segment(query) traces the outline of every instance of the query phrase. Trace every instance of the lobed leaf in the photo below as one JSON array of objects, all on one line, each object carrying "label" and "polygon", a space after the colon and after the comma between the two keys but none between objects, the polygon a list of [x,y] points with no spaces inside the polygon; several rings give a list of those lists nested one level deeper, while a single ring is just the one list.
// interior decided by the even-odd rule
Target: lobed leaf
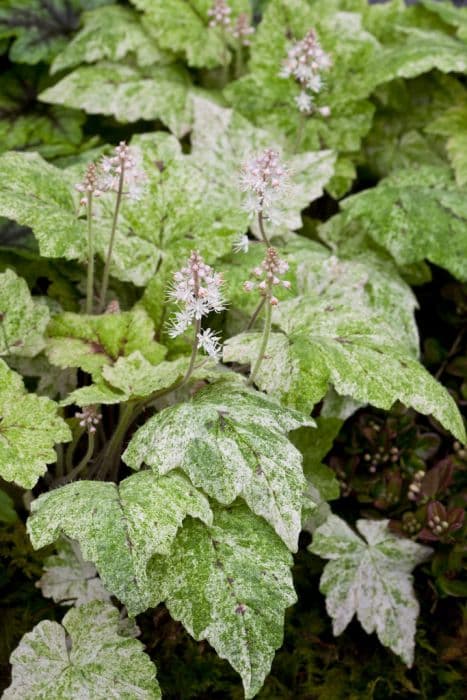
[{"label": "lobed leaf", "polygon": [[175,472],[161,478],[148,470],[124,479],[118,486],[111,482],[83,481],[72,483],[42,495],[33,502],[27,526],[31,541],[36,549],[56,541],[61,534],[79,542],[84,559],[94,564],[106,589],[124,603],[132,616],[149,608],[154,590],[146,572],[147,564],[154,554],[169,555],[174,537],[187,514],[199,518],[207,523],[211,522],[211,512],[207,499],[197,491],[184,475]]},{"label": "lobed leaf", "polygon": [[188,520],[176,538],[170,557],[155,557],[149,566],[149,574],[158,600],[164,600],[172,616],[181,622],[196,640],[207,639],[221,658],[225,658],[242,677],[246,698],[252,698],[260,689],[269,670],[276,650],[282,643],[284,610],[296,601],[290,570],[292,558],[287,549],[262,519],[255,516],[245,506],[235,505],[227,509],[216,510],[213,525],[205,525],[193,520]]},{"label": "lobed leaf", "polygon": [[48,398],[27,393],[23,385],[22,377],[14,372],[0,358],[0,476],[7,481],[12,481],[27,489],[33,488],[39,479],[46,471],[46,465],[55,462],[57,457],[53,444],[71,441],[71,433],[65,421],[57,415],[57,404]]},{"label": "lobed leaf", "polygon": [[138,698],[142,700],[157,700],[162,697],[156,678],[156,668],[143,652],[143,645],[137,640],[126,637],[119,633],[119,611],[112,605],[96,601],[70,610],[63,619],[62,625],[50,620],[41,621],[31,632],[24,635],[20,643],[11,656],[12,672],[12,682],[3,695],[4,700],[15,700],[20,697],[24,700],[36,700],[41,697],[56,698],[63,700],[73,700],[78,697],[91,697],[96,700],[107,700],[111,698]]},{"label": "lobed leaf", "polygon": [[63,538],[56,545],[57,553],[48,557],[44,560],[44,572],[40,579],[36,582],[36,586],[41,589],[42,595],[47,598],[52,598],[54,602],[63,605],[69,605],[80,606],[95,600],[111,602],[111,597],[104,587],[93,564],[84,560],[78,544],[67,539]]},{"label": "lobed leaf", "polygon": [[319,588],[326,597],[326,608],[333,621],[333,631],[336,636],[341,634],[355,614],[367,633],[376,632],[382,644],[386,645],[410,667],[413,662],[415,628],[419,607],[413,591],[411,570],[424,561],[433,553],[431,549],[404,538],[397,537],[387,529],[388,521],[357,520],[357,529],[365,539],[360,538],[343,520],[331,514],[327,521],[314,531],[313,542],[309,548],[311,552],[331,561],[325,565]]},{"label": "lobed leaf", "polygon": [[240,385],[227,381],[219,381],[198,392],[191,401],[165,409],[150,419],[136,432],[123,456],[124,461],[134,469],[139,469],[144,462],[160,475],[165,474],[178,467],[187,473],[194,485],[203,489],[209,496],[226,505],[231,504],[238,496],[242,496],[252,511],[266,519],[292,551],[296,551],[301,524],[301,500],[305,485],[301,462],[301,456],[284,434],[303,425],[314,425],[312,421],[303,414],[284,408],[257,392],[249,391]]},{"label": "lobed leaf", "polygon": [[101,377],[104,366],[113,366],[120,357],[126,357],[137,351],[150,363],[156,364],[162,361],[167,349],[155,340],[153,323],[143,309],[136,309],[131,311],[92,316],[67,313],[56,315],[48,327],[47,355],[50,362],[62,368],[79,367],[97,378]]}]

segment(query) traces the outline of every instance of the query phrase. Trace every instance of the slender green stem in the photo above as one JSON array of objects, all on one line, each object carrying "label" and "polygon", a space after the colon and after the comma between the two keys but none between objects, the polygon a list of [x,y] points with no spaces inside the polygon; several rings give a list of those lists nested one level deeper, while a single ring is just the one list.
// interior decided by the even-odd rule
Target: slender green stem
[{"label": "slender green stem", "polygon": [[270,243],[264,227],[264,219],[263,212],[259,210],[258,217],[258,223],[262,239],[266,246],[270,247]]},{"label": "slender green stem", "polygon": [[199,346],[199,341],[198,336],[200,332],[201,328],[201,320],[197,319],[195,322],[193,344],[189,367],[188,368],[184,376],[180,382],[172,387],[170,391],[180,388],[186,384],[191,376],[193,372],[195,365],[198,350]]},{"label": "slender green stem", "polygon": [[297,131],[297,134],[294,146],[293,152],[296,153],[299,151],[303,139],[305,126],[307,121],[307,115],[301,111],[300,115],[300,119]]},{"label": "slender green stem", "polygon": [[262,339],[260,347],[259,353],[254,366],[247,383],[249,385],[253,384],[265,355],[270,335],[272,322],[272,307],[270,303],[267,303],[266,310],[265,322]]},{"label": "slender green stem", "polygon": [[251,317],[247,325],[246,330],[250,330],[253,326],[259,315],[266,301],[266,297],[262,297]]},{"label": "slender green stem", "polygon": [[235,50],[235,78],[238,79],[243,75],[244,69],[243,52],[243,48],[240,41]]},{"label": "slender green stem", "polygon": [[0,326],[2,330],[2,334],[5,346],[6,352],[8,354],[10,354],[10,348],[6,331],[4,323],[4,318],[5,314],[4,313],[0,313]]},{"label": "slender green stem", "polygon": [[105,304],[109,281],[110,267],[114,243],[120,207],[123,195],[123,190],[125,171],[125,165],[123,160],[121,160],[121,169],[115,206],[109,245],[105,262],[99,302],[99,314],[104,310]]},{"label": "slender green stem", "polygon": [[88,464],[93,454],[94,450],[94,432],[88,432],[88,444],[87,449],[85,454],[77,466],[73,469],[64,477],[56,481],[54,485],[59,485],[70,482],[84,471]]},{"label": "slender green stem", "polygon": [[74,456],[77,446],[82,436],[85,431],[84,427],[79,426],[74,436],[72,441],[68,445],[65,456],[65,469],[67,473],[72,469]]},{"label": "slender green stem", "polygon": [[88,234],[88,263],[87,276],[86,299],[86,314],[92,314],[93,310],[94,280],[94,244],[92,226],[92,192],[88,192],[87,197],[87,212]]},{"label": "slender green stem", "polygon": [[136,416],[136,410],[138,407],[138,402],[133,401],[125,404],[121,404],[118,424],[110,440],[101,454],[98,475],[99,478],[104,478],[110,473],[115,481],[117,479],[120,462],[120,456],[122,445],[126,432]]}]

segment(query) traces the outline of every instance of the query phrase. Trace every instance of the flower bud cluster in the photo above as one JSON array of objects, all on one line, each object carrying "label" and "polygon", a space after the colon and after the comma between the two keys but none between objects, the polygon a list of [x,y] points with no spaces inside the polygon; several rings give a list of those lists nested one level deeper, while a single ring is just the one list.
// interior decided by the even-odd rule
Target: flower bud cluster
[{"label": "flower bud cluster", "polygon": [[439,515],[435,514],[432,518],[428,520],[428,526],[432,531],[435,535],[439,536],[446,532],[449,528],[449,524],[447,520],[442,520]]},{"label": "flower bud cluster", "polygon": [[212,7],[208,11],[208,15],[211,19],[208,25],[212,28],[217,27],[223,27],[225,28],[230,27],[231,21],[230,14],[231,16],[231,9],[228,3],[224,0],[214,0]]},{"label": "flower bud cluster", "polygon": [[244,46],[250,46],[250,42],[249,37],[255,32],[254,27],[251,26],[248,14],[242,12],[238,17],[234,26],[232,24],[231,15],[232,11],[231,8],[226,0],[214,0],[212,5],[207,14],[211,18],[209,22],[209,27],[214,28],[219,27],[230,32],[232,36],[240,42]]},{"label": "flower bud cluster", "polygon": [[251,158],[243,164],[240,183],[242,191],[247,192],[248,198],[245,206],[252,214],[261,212],[265,214],[269,212],[277,199],[286,191],[289,177],[287,170],[280,160],[279,153],[271,148],[265,150],[260,154]]},{"label": "flower bud cluster", "polygon": [[86,428],[89,433],[96,433],[96,427],[102,419],[102,414],[98,413],[94,406],[88,406],[83,408],[82,412],[76,412],[75,416],[79,421],[79,425]]},{"label": "flower bud cluster", "polygon": [[420,496],[421,492],[421,485],[426,473],[424,470],[418,470],[415,474],[411,483],[408,490],[408,499],[414,501],[418,500]]},{"label": "flower bud cluster", "polygon": [[135,153],[123,140],[114,150],[114,155],[110,157],[103,157],[100,165],[101,167],[104,182],[107,190],[112,190],[118,192],[122,175],[125,188],[123,194],[128,195],[130,199],[136,200],[140,198],[142,193],[144,183],[146,179],[145,173],[141,168]]},{"label": "flower bud cluster", "polygon": [[239,40],[244,47],[250,46],[251,42],[249,38],[255,32],[254,27],[250,23],[249,16],[245,13],[241,13],[238,17],[235,25],[232,31],[233,37]]},{"label": "flower bud cluster", "polygon": [[80,200],[80,205],[87,205],[88,197],[90,195],[97,197],[101,196],[106,190],[105,185],[102,181],[100,173],[96,164],[91,162],[88,166],[82,183],[75,184],[75,189],[79,192],[85,195]]},{"label": "flower bud cluster", "polygon": [[277,306],[279,302],[277,298],[273,293],[274,286],[280,285],[286,289],[290,289],[291,285],[290,281],[280,279],[280,277],[287,272],[289,266],[287,262],[279,257],[277,250],[273,247],[269,247],[266,252],[266,256],[260,265],[252,270],[252,274],[254,281],[249,280],[244,282],[243,286],[245,291],[249,292],[256,289],[261,296],[265,297],[272,306]]},{"label": "flower bud cluster", "polygon": [[198,253],[193,251],[188,260],[187,265],[173,275],[174,282],[169,294],[169,299],[181,305],[181,310],[176,313],[169,331],[170,337],[176,337],[182,334],[191,324],[194,320],[198,320],[212,312],[220,312],[226,307],[222,294],[223,277],[204,262],[203,258]]},{"label": "flower bud cluster", "polygon": [[[311,114],[314,109],[312,93],[318,94],[322,89],[324,84],[322,73],[330,69],[331,63],[330,57],[322,48],[315,31],[311,29],[303,39],[293,44],[289,50],[279,75],[285,78],[293,77],[301,87],[301,92],[295,99],[299,111],[305,114]],[[323,107],[318,110],[324,118],[330,115],[330,107]]]}]

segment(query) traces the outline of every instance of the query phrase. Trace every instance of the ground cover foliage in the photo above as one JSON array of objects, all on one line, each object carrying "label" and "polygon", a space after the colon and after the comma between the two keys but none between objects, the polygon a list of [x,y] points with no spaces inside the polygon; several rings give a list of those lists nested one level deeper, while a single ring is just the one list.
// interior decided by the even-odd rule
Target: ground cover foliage
[{"label": "ground cover foliage", "polygon": [[368,3],[364,0],[130,0],[7,0],[0,9],[0,520],[0,687],[5,698],[317,698],[461,698],[466,655],[465,496],[467,455],[464,411],[467,400],[467,9],[443,1]]}]

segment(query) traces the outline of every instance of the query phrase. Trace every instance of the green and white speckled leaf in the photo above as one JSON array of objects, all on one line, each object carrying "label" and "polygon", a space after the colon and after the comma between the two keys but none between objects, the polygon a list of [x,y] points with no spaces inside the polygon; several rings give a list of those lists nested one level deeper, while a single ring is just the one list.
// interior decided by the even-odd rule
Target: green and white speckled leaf
[{"label": "green and white speckled leaf", "polygon": [[32,298],[26,281],[17,275],[14,271],[7,269],[0,277],[0,313],[3,317],[0,321],[0,355],[6,356],[15,355],[26,357],[34,357],[45,347],[44,333],[50,317],[49,310],[45,304]]},{"label": "green and white speckled leaf", "polygon": [[367,633],[376,632],[382,644],[387,646],[409,666],[413,663],[415,629],[419,608],[413,589],[411,572],[413,568],[427,559],[433,551],[429,548],[418,544],[408,539],[397,537],[387,529],[388,521],[357,520],[357,528],[365,540],[354,533],[346,523],[335,515],[331,515],[326,522],[315,531],[310,551],[326,559],[333,560],[326,564],[320,583],[320,591],[326,595],[326,608],[333,621],[333,631],[336,636],[342,633],[355,614]]},{"label": "green and white speckled leaf", "polygon": [[67,442],[72,439],[70,431],[64,420],[57,415],[57,404],[50,399],[26,392],[21,376],[10,370],[4,361],[0,359],[0,476],[7,481],[12,481],[25,488],[32,488],[46,471],[46,465],[55,462],[57,457],[54,447],[55,443]]},{"label": "green and white speckled leaf", "polygon": [[127,57],[135,57],[137,64],[141,66],[147,66],[158,62],[167,60],[167,54],[162,52],[155,41],[142,26],[138,14],[129,8],[113,5],[107,5],[83,14],[81,29],[56,57],[52,64],[51,69],[51,74],[84,63],[93,63],[103,60],[118,62]]},{"label": "green and white speckled leaf", "polygon": [[376,55],[371,65],[371,70],[367,70],[367,93],[371,92],[377,85],[399,78],[412,78],[435,69],[445,73],[455,72],[463,74],[467,71],[467,53],[465,43],[441,31],[427,31],[422,29],[405,27],[400,30],[405,41],[386,47]]},{"label": "green and white speckled leaf", "polygon": [[122,699],[159,700],[162,695],[156,678],[156,668],[144,651],[143,643],[119,634],[119,611],[110,604],[95,601],[69,611],[63,619],[62,625],[50,620],[41,621],[31,632],[25,634],[10,658],[12,666],[12,682],[3,695],[4,700],[37,700],[42,697],[54,700],[75,700],[79,698],[92,698],[96,700]]},{"label": "green and white speckled leaf", "polygon": [[[185,56],[189,66],[211,68],[230,62],[230,53],[220,30],[209,27],[209,20],[208,11],[212,6],[212,0],[130,0],[138,9],[144,12],[143,24],[157,39],[162,47],[169,50]],[[234,22],[240,13],[250,13],[250,3],[246,0],[228,0]]]},{"label": "green and white speckled leaf", "polygon": [[465,191],[457,186],[450,169],[446,167],[421,166],[396,172],[384,179],[375,187],[347,198],[341,202],[342,212],[331,219],[320,227],[320,237],[333,244],[344,242],[352,233],[352,226],[356,226],[363,232],[389,251],[400,267],[426,260],[445,268],[462,281],[467,280],[467,200]]},{"label": "green and white speckled leaf", "polygon": [[130,615],[136,615],[149,607],[153,589],[146,572],[148,562],[154,554],[168,555],[174,538],[186,515],[192,515],[209,524],[212,518],[211,511],[207,500],[190,482],[185,476],[176,472],[160,478],[150,471],[143,471],[127,478],[118,485],[109,482],[79,481],[44,494],[33,502],[27,526],[33,547],[39,548],[56,541],[61,534],[79,542],[84,559],[94,564],[107,590],[127,606]]},{"label": "green and white speckled leaf", "polygon": [[[334,173],[335,156],[331,151],[326,150],[289,155],[278,137],[253,125],[232,109],[225,109],[208,100],[199,97],[193,99],[194,118],[193,129],[191,137],[192,151],[191,157],[193,161],[203,166],[210,187],[214,192],[221,186],[225,194],[241,211],[245,196],[240,189],[240,177],[242,165],[249,158],[267,147],[274,147],[279,151],[291,174],[290,183],[285,193],[275,202],[274,225],[267,224],[269,235],[285,234],[302,227],[301,211],[323,194],[323,189]],[[247,228],[248,216],[245,211],[243,231]]]},{"label": "green and white speckled leaf", "polygon": [[467,13],[464,6],[455,6],[449,0],[442,2],[438,0],[421,0],[420,4],[432,12],[440,16],[443,21],[453,26],[457,27],[457,34],[459,38],[467,40]]},{"label": "green and white speckled leaf", "polygon": [[[388,410],[397,400],[425,415],[432,415],[462,443],[466,438],[463,421],[455,402],[447,390],[432,377],[399,340],[395,331],[379,316],[341,303],[335,306],[309,296],[303,296],[288,302],[283,302],[274,310],[273,319],[284,334],[273,334],[256,380],[258,387],[281,397],[289,403],[299,402],[309,407],[324,397],[330,384],[341,395]],[[228,342],[224,357],[239,362],[250,362],[259,353],[260,333],[247,333]]]},{"label": "green and white speckled leaf", "polygon": [[451,107],[427,127],[427,133],[438,134],[447,137],[446,149],[451,163],[455,173],[457,184],[461,187],[467,184],[467,93],[464,93],[464,103]]},{"label": "green and white speckled leaf", "polygon": [[286,433],[301,426],[315,424],[305,415],[282,407],[261,394],[228,381],[217,382],[197,393],[192,400],[166,409],[148,420],[134,435],[122,459],[133,469],[139,469],[144,462],[157,473],[164,474],[177,467],[188,473],[193,483],[222,504],[229,505],[240,495],[255,513],[265,518],[292,551],[296,551],[300,529],[301,499],[306,483],[303,474],[300,454],[286,437]]},{"label": "green and white speckled leaf", "polygon": [[57,604],[79,606],[90,602],[94,600],[111,601],[111,597],[104,587],[93,564],[84,560],[78,544],[63,537],[56,545],[57,553],[46,558],[44,562],[44,573],[36,584],[41,590],[43,597],[52,598]]},{"label": "green and white speckled leaf", "polygon": [[157,602],[164,600],[172,616],[181,622],[196,640],[207,639],[221,658],[225,658],[242,677],[246,698],[252,698],[259,691],[270,668],[276,649],[282,644],[284,612],[296,599],[290,570],[292,558],[286,547],[274,534],[267,524],[242,505],[215,511],[214,523],[209,527],[188,519],[175,540],[170,557],[155,557],[148,568],[154,590],[158,592]]},{"label": "green and white speckled leaf", "polygon": [[22,225],[31,227],[38,241],[41,255],[45,257],[63,257],[69,259],[77,258],[83,255],[86,238],[86,230],[85,223],[77,219],[76,211],[70,190],[62,171],[45,161],[38,154],[9,152],[0,156],[0,168],[2,175],[0,186],[0,215],[13,220]]},{"label": "green and white speckled leaf", "polygon": [[188,97],[191,83],[188,75],[182,67],[174,66],[155,66],[143,71],[118,63],[102,62],[95,65],[77,68],[53,86],[41,93],[40,99],[45,102],[81,109],[90,114],[111,115],[121,122],[134,122],[142,119],[150,121],[161,120],[176,136],[181,137],[189,130],[191,119],[190,103]]},{"label": "green and white speckled leaf", "polygon": [[[415,296],[407,283],[403,281],[389,255],[384,257],[368,249],[356,250],[351,258],[329,253],[328,249],[314,241],[310,241],[300,236],[294,236],[289,239],[284,247],[280,247],[280,255],[290,264],[286,277],[291,283],[292,294],[313,296],[319,304],[338,305],[347,304],[355,314],[358,310],[365,318],[371,311],[384,318],[397,336],[399,344],[404,344],[412,355],[418,356],[419,339],[414,314],[417,304]],[[242,283],[249,278],[252,269],[259,265],[265,253],[261,245],[251,244],[248,254],[229,256],[224,269],[226,280],[226,295],[229,300],[229,315],[236,327],[244,328],[257,303],[256,294],[246,294]],[[281,301],[290,299],[291,292],[278,289],[277,296]]]},{"label": "green and white speckled leaf", "polygon": [[128,356],[137,350],[149,362],[155,365],[162,361],[166,353],[166,348],[154,340],[154,325],[144,310],[136,309],[132,311],[92,316],[66,313],[55,316],[48,327],[47,352],[48,358],[51,363],[63,368],[78,367],[91,374],[96,380],[101,376],[103,367],[114,365],[120,357]]}]

